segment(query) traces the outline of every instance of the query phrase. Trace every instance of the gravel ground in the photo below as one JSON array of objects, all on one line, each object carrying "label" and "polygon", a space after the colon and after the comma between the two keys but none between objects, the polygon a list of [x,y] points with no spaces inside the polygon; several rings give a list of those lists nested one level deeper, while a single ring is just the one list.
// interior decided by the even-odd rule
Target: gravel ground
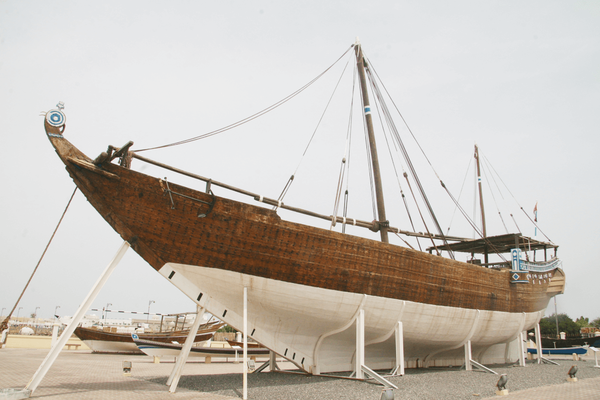
[{"label": "gravel ground", "polygon": [[[242,364],[222,360],[207,364],[203,361],[186,363],[176,394],[169,393],[165,383],[174,366],[173,361],[154,364],[152,358],[144,356],[93,354],[88,351],[71,350],[62,352],[34,394],[35,397],[51,400],[98,400],[111,399],[134,400],[236,400],[242,398]],[[525,367],[490,366],[497,372],[508,376],[509,397],[518,400],[560,400],[571,399],[600,400],[600,368],[596,368],[593,356],[586,356],[585,361],[559,360],[560,365],[539,365],[532,361]],[[381,397],[382,385],[360,381],[278,372],[249,374],[249,400],[274,399],[344,399],[377,400]],[[476,370],[469,372],[456,368],[431,368],[416,370],[407,368],[405,376],[388,378],[399,388],[393,391],[394,399],[500,399],[495,394],[495,386],[500,376]],[[9,348],[0,350],[0,388],[24,388],[47,354],[47,350]],[[579,367],[577,383],[566,383],[567,371],[573,364]],[[124,376],[121,365],[124,360],[133,361],[132,376]],[[281,368],[294,368],[290,362],[280,362]]]},{"label": "gravel ground", "polygon": [[[271,399],[346,399],[350,400],[381,399],[382,385],[358,381],[287,373],[260,373],[248,375],[248,397],[254,400]],[[406,370],[406,376],[388,378],[399,388],[394,391],[394,399],[422,399],[451,400],[495,397],[496,386],[499,376],[477,370],[470,372],[457,368],[431,369]],[[560,360],[560,366],[532,363],[528,363],[526,368],[517,367],[495,366],[490,367],[500,374],[507,374],[508,380],[507,387],[511,393],[524,389],[566,383],[567,372],[572,365],[577,365],[579,369],[577,376],[579,380],[600,377],[600,368],[594,368],[594,361],[574,361],[568,360]],[[240,374],[182,376],[178,388],[232,397],[242,398],[242,383]],[[147,378],[156,383],[164,384],[166,378]]]}]

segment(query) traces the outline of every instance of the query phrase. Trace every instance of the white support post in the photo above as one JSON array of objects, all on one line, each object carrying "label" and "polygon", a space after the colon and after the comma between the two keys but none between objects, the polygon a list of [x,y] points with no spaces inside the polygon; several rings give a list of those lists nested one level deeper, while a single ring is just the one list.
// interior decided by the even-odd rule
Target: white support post
[{"label": "white support post", "polygon": [[397,374],[402,376],[405,374],[404,365],[404,357],[403,334],[403,325],[401,321],[398,321],[395,328],[395,337],[396,359],[396,365],[393,371],[393,374]]},{"label": "white support post", "polygon": [[518,340],[519,344],[518,348],[519,356],[519,364],[522,368],[526,366],[525,356],[526,350],[527,350],[525,341],[526,339],[526,331],[524,332],[520,332],[518,336]]},{"label": "white support post", "polygon": [[248,365],[247,342],[247,329],[248,331],[247,322],[247,287],[244,287],[243,294],[243,400],[248,400],[247,391],[247,381]]},{"label": "white support post", "polygon": [[464,344],[465,358],[465,369],[468,371],[472,371],[474,366],[485,371],[493,374],[498,375],[498,373],[472,359],[472,351],[471,340],[466,340],[468,341]]},{"label": "white support post", "polygon": [[277,365],[277,361],[276,359],[277,355],[275,352],[271,351],[270,352],[270,357],[269,361],[270,371],[275,371],[279,369]]},{"label": "white support post", "polygon": [[93,302],[104,285],[130,246],[128,242],[123,242],[116,255],[99,278],[75,314],[72,320],[66,328],[54,346],[50,350],[46,357],[32,378],[27,385],[25,389],[34,392],[60,353],[78,325],[85,315],[86,311],[90,308]]},{"label": "white support post", "polygon": [[469,340],[468,339],[464,346],[465,362],[465,369],[468,371],[472,371],[472,364],[471,362],[472,358],[471,345],[471,341]]},{"label": "white support post", "polygon": [[171,393],[175,393],[183,370],[183,367],[187,361],[190,351],[204,315],[204,308],[198,305],[197,306],[197,312],[196,317],[180,353],[177,358],[177,360],[170,376],[168,379],[166,384],[170,386],[169,391]]},{"label": "white support post", "polygon": [[594,347],[592,347],[588,348],[594,352],[595,362],[594,368],[600,368],[600,365],[598,363],[598,356],[597,354],[600,350]]},{"label": "white support post", "polygon": [[364,326],[364,310],[361,308],[358,312],[356,320],[356,352],[355,363],[356,379],[364,379],[364,373],[362,367],[365,363],[365,349]]},{"label": "white support post", "polygon": [[51,343],[51,347],[54,347],[58,339],[58,334],[59,324],[56,320],[53,324],[52,335]]},{"label": "white support post", "polygon": [[540,327],[538,322],[535,327],[535,338],[537,350],[537,361],[539,365],[540,363],[541,365],[543,356],[542,351],[541,332]]}]

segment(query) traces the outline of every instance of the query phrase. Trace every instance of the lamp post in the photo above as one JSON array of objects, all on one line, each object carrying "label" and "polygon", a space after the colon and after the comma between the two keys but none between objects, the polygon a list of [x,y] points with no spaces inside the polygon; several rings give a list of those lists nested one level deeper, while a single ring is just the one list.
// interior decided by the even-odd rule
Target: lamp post
[{"label": "lamp post", "polygon": [[37,334],[37,321],[38,317],[37,310],[41,308],[39,306],[35,308],[34,313],[35,318],[34,321],[34,334]]},{"label": "lamp post", "polygon": [[2,317],[4,313],[4,310],[7,308],[2,308],[0,313],[0,317]]},{"label": "lamp post", "polygon": [[55,309],[54,316],[57,320],[58,318],[57,313],[57,309],[61,307],[60,306],[56,306]]},{"label": "lamp post", "polygon": [[18,308],[17,317],[17,322],[19,322],[19,316],[20,310],[24,307],[20,307]]},{"label": "lamp post", "polygon": [[149,323],[149,319],[150,307],[152,303],[156,303],[155,302],[154,300],[150,300],[149,303],[148,307],[147,320],[147,324]]}]

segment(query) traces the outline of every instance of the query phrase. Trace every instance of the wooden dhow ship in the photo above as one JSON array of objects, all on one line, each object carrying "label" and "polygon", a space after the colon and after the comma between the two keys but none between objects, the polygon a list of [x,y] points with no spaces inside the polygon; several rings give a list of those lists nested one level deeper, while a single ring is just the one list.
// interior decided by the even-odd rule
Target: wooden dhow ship
[{"label": "wooden dhow ship", "polygon": [[[89,328],[79,326],[74,330],[74,334],[90,348],[94,353],[133,353],[140,354],[141,352],[135,344],[133,340],[130,332],[117,332],[116,327],[113,332],[111,329]],[[136,333],[139,338],[155,342],[170,343],[184,343],[190,332],[183,330],[181,331],[145,333]],[[193,339],[193,343],[197,344],[205,342],[212,339],[217,330],[225,325],[220,322],[215,322],[200,327]]]},{"label": "wooden dhow ship", "polygon": [[[356,63],[361,84],[365,124],[368,128],[377,195],[378,219],[371,222],[328,216],[292,207],[275,200],[150,160],[130,151],[131,142],[120,148],[111,147],[94,160],[82,153],[65,138],[65,117],[61,107],[46,113],[45,126],[48,137],[75,183],[91,204],[124,240],[158,272],[195,302],[226,323],[240,329],[243,321],[243,287],[248,289],[248,335],[307,372],[318,374],[336,371],[356,371],[363,364],[374,369],[398,367],[399,360],[408,367],[459,365],[464,359],[463,347],[469,342],[474,359],[484,364],[516,361],[516,340],[522,332],[535,326],[543,315],[550,298],[564,291],[564,274],[556,257],[556,245],[515,234],[468,239],[405,231],[392,227],[386,219],[362,52],[359,44],[354,44]],[[361,226],[380,233],[381,241],[361,237],[284,220],[277,213],[278,208],[301,212],[319,218]],[[204,192],[135,171],[129,167],[132,157],[208,183]],[[496,269],[440,256],[441,251],[480,254],[507,253],[509,262]],[[426,252],[388,243],[389,232],[425,237],[440,243]],[[225,188],[249,196],[260,203],[252,204],[214,195],[214,187]],[[527,263],[519,251],[544,251],[545,263]]]}]

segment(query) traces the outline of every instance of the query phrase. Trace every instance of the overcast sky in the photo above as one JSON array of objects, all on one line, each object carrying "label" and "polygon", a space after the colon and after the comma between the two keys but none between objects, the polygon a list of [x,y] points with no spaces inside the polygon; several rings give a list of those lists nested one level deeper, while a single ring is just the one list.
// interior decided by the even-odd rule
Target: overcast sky
[{"label": "overcast sky", "polygon": [[[132,139],[136,148],[155,146],[205,133],[242,119],[287,96],[326,69],[360,37],[365,52],[439,174],[457,197],[476,142],[526,212],[531,213],[537,201],[541,229],[559,248],[567,280],[566,293],[558,298],[558,310],[572,316],[600,317],[597,297],[600,279],[597,250],[598,198],[598,128],[600,124],[600,3],[593,1],[399,1],[126,1],[81,2],[71,1],[0,1],[0,116],[4,144],[0,164],[3,178],[0,214],[0,303],[4,316],[15,302],[42,253],[75,187],[47,140],[40,114],[65,101],[67,120],[66,137],[93,159],[110,144],[118,147]],[[143,153],[147,156],[275,199],[296,167],[336,82],[349,57],[345,57],[323,87],[306,90],[309,100],[294,100],[269,115],[240,129],[182,147]],[[38,306],[40,316],[73,314],[120,246],[121,239],[78,192],[21,304],[20,316],[30,315]],[[93,305],[99,309],[111,302],[114,310],[146,311],[152,299],[151,312],[171,313],[195,310],[193,304],[130,249]],[[328,119],[323,122],[324,136],[316,136],[316,142],[331,148],[308,153],[286,203],[330,214],[343,145],[333,145],[335,137],[344,137],[348,111],[340,112],[341,128]],[[446,230],[454,209],[437,185],[429,196],[440,206],[438,217]],[[352,206],[367,209],[352,216],[370,221],[370,203],[360,200]],[[392,225],[410,230],[405,220],[390,211]],[[318,161],[318,173],[310,175],[310,161]],[[523,234],[534,235],[533,227],[522,225]],[[489,205],[489,215],[497,214],[494,205]],[[467,199],[466,209],[471,210],[473,199]],[[332,166],[332,174],[325,174],[325,167]]]}]

